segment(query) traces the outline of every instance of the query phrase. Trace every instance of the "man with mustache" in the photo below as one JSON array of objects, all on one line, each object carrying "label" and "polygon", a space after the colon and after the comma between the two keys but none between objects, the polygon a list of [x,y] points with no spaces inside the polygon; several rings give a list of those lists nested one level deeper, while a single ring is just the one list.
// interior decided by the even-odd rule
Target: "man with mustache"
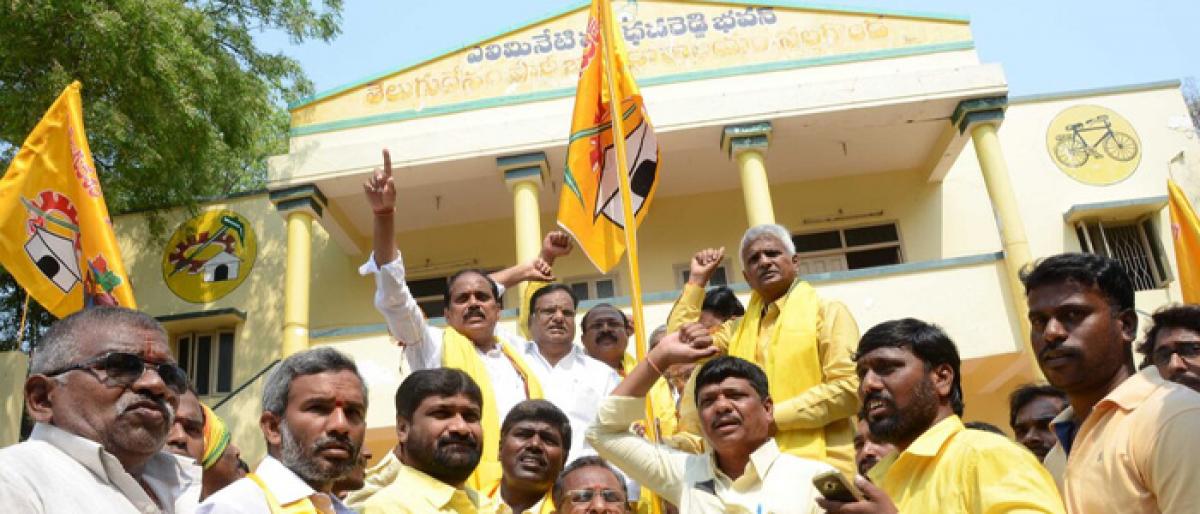
[{"label": "man with mustache", "polygon": [[[568,416],[574,433],[584,433],[595,417],[600,401],[609,395],[621,378],[610,366],[585,354],[583,350],[574,344],[576,298],[570,287],[560,283],[553,283],[537,289],[530,297],[528,326],[533,340],[525,343],[524,356],[542,386],[546,398]],[[571,454],[579,456],[588,450],[582,438],[576,438],[569,449]]]},{"label": "man with mustache", "polygon": [[391,482],[365,500],[360,510],[361,514],[421,514],[444,513],[465,514],[490,513],[494,508],[488,498],[469,486],[467,480],[479,462],[484,444],[499,445],[498,441],[487,441],[481,424],[483,396],[479,387],[464,371],[450,368],[416,370],[402,382],[396,393],[396,428],[398,439],[396,450],[400,463]]},{"label": "man with mustache", "polygon": [[[842,303],[821,298],[813,287],[797,277],[799,258],[789,232],[783,226],[771,224],[752,227],[746,231],[741,241],[739,254],[743,263],[743,275],[753,291],[744,317],[724,322],[713,334],[715,345],[726,353],[755,363],[766,372],[772,387],[771,396],[776,402],[774,417],[777,442],[783,451],[798,456],[828,462],[849,477],[855,474],[852,416],[858,411],[857,382],[851,357],[858,335],[858,327],[850,312]],[[722,261],[725,252],[722,248],[701,250],[691,261],[688,281],[668,320],[668,328],[675,331],[682,323],[699,321],[705,285]],[[681,429],[696,433],[694,406],[686,393],[680,407]]]},{"label": "man with mustache", "polygon": [[577,459],[565,468],[554,483],[552,491],[554,502],[558,507],[555,512],[559,514],[622,514],[630,511],[627,496],[627,488],[622,476],[608,463],[596,456],[586,456]]},{"label": "man with mustache", "polygon": [[230,440],[230,435],[223,420],[205,405],[200,402],[194,390],[190,389],[180,397],[179,406],[166,443],[167,451],[183,457],[188,457],[203,468],[203,486],[195,500],[196,505],[215,492],[227,486],[245,475],[239,467],[240,451]]},{"label": "man with mustache", "polygon": [[856,465],[859,475],[865,476],[880,460],[896,451],[895,446],[889,443],[881,442],[871,435],[865,413],[859,415],[854,441]]},{"label": "man with mustache", "polygon": [[600,303],[593,306],[584,316],[581,321],[581,341],[588,356],[604,363],[622,376],[635,365],[634,358],[627,353],[630,324],[626,315],[614,306],[607,303]]},{"label": "man with mustache", "polygon": [[260,427],[266,439],[268,454],[252,473],[210,496],[200,505],[199,514],[268,514],[282,512],[295,513],[349,514],[353,513],[332,492],[333,484],[357,466],[366,430],[367,387],[354,362],[347,356],[329,347],[319,347],[291,355],[282,361],[268,377],[264,386]]},{"label": "man with mustache", "polygon": [[1057,441],[1050,426],[1051,421],[1067,407],[1067,398],[1064,392],[1046,384],[1026,384],[1013,391],[1010,395],[1010,424],[1016,440],[1036,455],[1039,461],[1043,461]]},{"label": "man with mustache", "polygon": [[168,346],[166,333],[158,322],[144,313],[118,307],[93,307],[67,316],[50,326],[35,351],[24,387],[26,411],[35,424],[27,441],[0,450],[0,505],[6,513],[61,513],[94,512],[115,513],[182,512],[194,507],[201,483],[200,468],[187,459],[162,451],[180,399],[189,386],[185,372],[177,366]]},{"label": "man with mustache", "polygon": [[1175,305],[1161,308],[1152,315],[1152,327],[1147,331],[1144,342],[1137,348],[1145,357],[1144,362],[1156,366],[1161,376],[1168,380],[1179,383],[1200,393],[1200,305]]},{"label": "man with mustache", "polygon": [[[396,194],[389,152],[383,150],[383,164],[363,186],[366,198],[374,213],[373,254],[360,268],[360,274],[374,274],[376,285],[375,306],[385,317],[390,333],[404,348],[404,356],[412,370],[448,367],[463,370],[477,383],[483,397],[482,425],[489,438],[497,440],[500,423],[510,408],[521,401],[543,397],[543,389],[520,353],[525,339],[516,334],[497,332],[496,327],[500,317],[502,287],[510,287],[526,280],[553,281],[551,267],[555,259],[569,251],[569,245],[560,244],[570,236],[551,234],[547,236],[539,259],[491,274],[475,269],[462,270],[450,276],[444,298],[445,328],[429,324],[406,282],[403,259],[395,244],[394,217]],[[480,489],[494,485],[501,475],[497,447],[486,447],[481,463],[471,480],[473,488]],[[388,465],[376,471],[389,474],[396,462],[390,459]]]},{"label": "man with mustache", "polygon": [[1164,379],[1153,365],[1135,373],[1132,353],[1138,319],[1134,306],[1134,288],[1123,266],[1114,259],[1097,255],[1070,253],[1047,257],[1022,274],[1028,302],[1032,345],[1041,368],[1050,384],[1066,392],[1070,405],[1051,424],[1059,442],[1044,459],[1047,468],[1063,477],[1063,494],[1069,512],[1082,514],[1127,513],[1200,513],[1200,470],[1190,449],[1200,428],[1200,395],[1186,386]]},{"label": "man with mustache", "polygon": [[500,453],[503,475],[501,482],[492,490],[487,492],[497,509],[497,514],[553,514],[554,502],[550,496],[551,490],[569,455],[572,439],[572,426],[566,415],[552,403],[544,400],[529,400],[519,404],[510,411],[504,422],[501,430]]},{"label": "man with mustache", "polygon": [[1051,476],[1032,454],[1005,437],[987,431],[966,429],[957,413],[963,410],[959,353],[954,343],[939,327],[911,318],[883,322],[867,331],[859,344],[856,357],[864,414],[872,437],[894,445],[897,451],[884,458],[869,471],[870,481],[860,475],[854,482],[864,499],[849,503],[818,499],[820,505],[830,513],[925,513],[966,514],[1002,512],[1043,513],[1064,513],[1062,502]]},{"label": "man with mustache", "polygon": [[688,323],[681,331],[664,336],[603,403],[595,423],[587,434],[588,441],[601,456],[687,514],[736,512],[809,513],[820,512],[814,502],[817,492],[810,482],[818,473],[835,470],[828,464],[783,453],[771,435],[773,406],[767,376],[756,365],[740,358],[725,356],[707,361],[696,374],[694,400],[698,407],[704,435],[709,450],[701,454],[684,453],[651,443],[628,430],[629,425],[644,416],[644,396],[668,366],[701,360],[719,354],[706,328],[698,323]]}]

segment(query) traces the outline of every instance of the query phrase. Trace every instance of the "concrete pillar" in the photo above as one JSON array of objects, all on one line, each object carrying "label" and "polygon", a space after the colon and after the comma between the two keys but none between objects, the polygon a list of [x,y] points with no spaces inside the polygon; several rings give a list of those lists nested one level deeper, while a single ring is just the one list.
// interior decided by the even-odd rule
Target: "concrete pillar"
[{"label": "concrete pillar", "polygon": [[775,219],[765,165],[765,152],[769,145],[771,126],[769,121],[749,124],[725,127],[722,138],[722,148],[730,158],[737,160],[749,226],[775,223]]},{"label": "concrete pillar", "polygon": [[280,351],[280,359],[309,348],[309,318],[312,269],[312,254],[313,222],[321,218],[327,201],[316,185],[303,185],[270,192],[270,199],[282,216],[286,219],[287,243],[284,296],[283,338]]}]

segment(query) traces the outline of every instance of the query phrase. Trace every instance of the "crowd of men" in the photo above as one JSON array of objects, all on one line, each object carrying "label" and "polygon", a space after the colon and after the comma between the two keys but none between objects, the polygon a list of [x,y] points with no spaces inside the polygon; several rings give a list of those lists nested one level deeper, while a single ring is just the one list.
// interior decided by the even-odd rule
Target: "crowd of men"
[{"label": "crowd of men", "polygon": [[[503,513],[604,512],[755,513],[1200,513],[1200,469],[1186,449],[1200,429],[1200,305],[1172,305],[1157,311],[1134,355],[1139,326],[1132,283],[1117,261],[1093,254],[1061,254],[1038,260],[1023,275],[1033,351],[1049,384],[1029,384],[1011,392],[1010,422],[1015,441],[987,424],[966,423],[959,353],[955,342],[933,322],[909,318],[885,321],[861,333],[847,306],[823,296],[797,276],[798,257],[787,230],[775,224],[751,227],[737,249],[752,295],[744,308],[728,288],[705,289],[724,256],[724,249],[701,249],[692,258],[686,287],[640,362],[627,355],[632,321],[614,305],[598,304],[579,317],[580,345],[575,345],[578,301],[571,288],[553,282],[553,262],[571,251],[570,238],[559,231],[547,235],[538,259],[493,273],[465,269],[449,278],[443,328],[428,322],[407,286],[403,261],[392,234],[395,191],[389,164],[363,186],[375,215],[374,252],[359,271],[375,277],[375,300],[411,371],[395,392],[396,446],[368,469],[365,448],[368,387],[353,359],[326,346],[285,357],[265,380],[259,422],[268,453],[250,472],[216,412],[201,403],[171,353],[163,327],[144,313],[115,307],[89,308],[58,321],[43,337],[25,384],[26,409],[36,425],[27,441],[0,450],[0,505],[5,512],[325,513]],[[524,283],[519,334],[497,329],[502,291]]]}]

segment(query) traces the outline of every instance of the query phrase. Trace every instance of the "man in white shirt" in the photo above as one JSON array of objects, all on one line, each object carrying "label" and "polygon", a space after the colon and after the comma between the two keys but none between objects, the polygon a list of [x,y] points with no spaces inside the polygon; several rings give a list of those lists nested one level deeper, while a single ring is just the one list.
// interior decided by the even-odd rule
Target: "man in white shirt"
[{"label": "man in white shirt", "polygon": [[687,454],[653,444],[630,432],[628,426],[644,415],[644,397],[664,369],[672,365],[698,361],[718,353],[706,328],[698,323],[688,323],[678,332],[669,334],[632,370],[602,405],[595,425],[587,432],[587,439],[600,455],[634,479],[652,489],[667,501],[679,507],[680,513],[811,513],[822,512],[815,502],[818,493],[811,483],[816,474],[835,470],[831,465],[782,453],[770,434],[773,406],[765,373],[753,363],[734,357],[719,357],[705,363],[696,375],[695,398],[707,448],[704,454]]},{"label": "man in white shirt", "polygon": [[199,467],[162,450],[178,404],[178,396],[188,389],[186,373],[174,363],[162,325],[146,314],[119,307],[93,307],[61,319],[48,330],[34,354],[24,391],[27,412],[36,423],[29,440],[0,450],[0,507],[6,512],[33,513],[103,512],[108,513],[176,513],[190,496],[193,507],[201,484]]},{"label": "man in white shirt", "polygon": [[353,361],[347,356],[331,348],[321,347],[295,354],[283,360],[268,378],[264,388],[260,426],[266,439],[268,454],[254,472],[213,494],[200,505],[199,514],[270,514],[278,512],[318,512],[322,514],[349,514],[353,513],[331,491],[335,481],[349,473],[357,464],[366,430],[367,388]]},{"label": "man in white shirt", "polygon": [[[575,335],[576,298],[570,287],[560,283],[552,283],[537,290],[530,296],[529,311],[529,327],[533,340],[524,343],[524,357],[540,382],[546,398],[567,415],[574,433],[583,435],[593,422],[601,401],[608,396],[620,381],[620,376],[608,365],[585,354],[584,350],[573,343]],[[594,453],[581,437],[575,437],[568,451],[573,458]]]}]

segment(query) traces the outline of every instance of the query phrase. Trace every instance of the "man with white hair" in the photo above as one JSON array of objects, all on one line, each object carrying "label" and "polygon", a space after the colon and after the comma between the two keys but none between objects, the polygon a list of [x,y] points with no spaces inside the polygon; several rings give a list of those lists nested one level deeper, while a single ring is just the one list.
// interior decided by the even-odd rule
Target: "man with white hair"
[{"label": "man with white hair", "polygon": [[[797,277],[799,258],[788,230],[778,224],[753,226],[745,232],[740,247],[744,277],[753,291],[744,317],[723,322],[713,335],[714,343],[727,354],[755,363],[766,371],[775,408],[774,417],[777,441],[782,451],[797,456],[827,462],[851,478],[856,474],[853,443],[854,428],[851,418],[858,410],[858,381],[852,356],[859,337],[857,323],[843,303],[821,299],[813,287]],[[685,323],[699,321],[707,282],[722,260],[725,250],[709,248],[696,253],[691,261],[688,281],[668,320],[668,330],[677,330]],[[700,433],[690,384],[680,403],[681,430]]]},{"label": "man with white hair", "polygon": [[319,512],[323,514],[353,514],[332,492],[333,483],[351,472],[358,464],[366,429],[367,387],[351,358],[329,347],[320,347],[292,355],[282,361],[268,378],[264,388],[260,427],[267,442],[268,454],[254,472],[213,494],[200,505],[199,514],[267,514],[283,512]]}]

